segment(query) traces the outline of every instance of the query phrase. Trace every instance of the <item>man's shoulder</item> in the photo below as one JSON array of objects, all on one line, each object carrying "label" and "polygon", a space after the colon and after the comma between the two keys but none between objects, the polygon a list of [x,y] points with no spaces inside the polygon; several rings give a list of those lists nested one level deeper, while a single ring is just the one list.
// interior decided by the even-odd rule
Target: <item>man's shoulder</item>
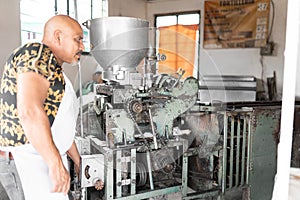
[{"label": "man's shoulder", "polygon": [[17,62],[21,61],[25,62],[33,60],[38,60],[46,62],[50,61],[48,60],[54,57],[53,53],[47,45],[40,43],[36,42],[34,43],[28,43],[18,48],[14,51],[13,57],[14,61],[18,61]]},{"label": "man's shoulder", "polygon": [[15,52],[24,50],[28,49],[39,48],[41,47],[42,43],[34,42],[29,42],[31,43],[27,43],[22,45],[15,49]]},{"label": "man's shoulder", "polygon": [[18,52],[19,54],[22,53],[32,53],[37,55],[39,52],[40,51],[50,51],[50,49],[45,45],[41,43],[36,42],[32,43],[28,43],[21,46],[15,50],[16,55]]},{"label": "man's shoulder", "polygon": [[22,72],[32,71],[37,72],[48,78],[50,75],[55,73],[55,71],[59,72],[62,70],[57,70],[58,68],[61,69],[61,67],[57,63],[54,55],[50,48],[44,44],[40,43],[27,43],[16,50],[14,54],[12,56],[7,62],[9,66],[13,66],[13,68],[15,68],[18,73],[24,73]]}]

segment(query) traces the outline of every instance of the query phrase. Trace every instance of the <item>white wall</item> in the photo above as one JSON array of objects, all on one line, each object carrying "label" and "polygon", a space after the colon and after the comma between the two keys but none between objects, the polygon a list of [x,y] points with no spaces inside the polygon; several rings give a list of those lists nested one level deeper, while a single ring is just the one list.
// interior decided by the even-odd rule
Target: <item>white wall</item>
[{"label": "white wall", "polygon": [[142,0],[109,0],[109,13],[108,11],[109,16],[121,16],[134,17],[146,19],[146,5],[144,1]]},{"label": "white wall", "polygon": [[19,0],[0,0],[0,45],[0,72],[2,77],[2,75],[3,67],[7,58],[8,58],[12,51],[21,44],[20,33],[20,17],[19,15],[20,11]]}]

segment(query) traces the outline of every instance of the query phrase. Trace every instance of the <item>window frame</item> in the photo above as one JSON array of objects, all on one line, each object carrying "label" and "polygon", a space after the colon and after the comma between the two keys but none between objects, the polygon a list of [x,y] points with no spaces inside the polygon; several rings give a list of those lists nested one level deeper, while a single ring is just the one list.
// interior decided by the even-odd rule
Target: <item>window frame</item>
[{"label": "window frame", "polygon": [[[176,16],[176,25],[179,25],[178,20],[178,16],[182,15],[193,14],[198,14],[199,18],[198,28],[197,41],[196,41],[198,45],[197,44],[197,48],[195,51],[195,55],[196,57],[195,62],[195,66],[197,66],[196,74],[192,74],[195,78],[199,78],[200,58],[200,44],[201,40],[200,36],[201,36],[200,32],[201,24],[201,11],[199,10],[195,10],[193,11],[174,12],[167,13],[157,14],[154,15],[154,25],[155,29],[158,29],[160,27],[157,27],[157,19],[158,17],[167,16]],[[159,46],[158,37],[156,33],[155,40],[155,51],[160,48]],[[156,73],[158,73],[158,62],[156,65]]]}]

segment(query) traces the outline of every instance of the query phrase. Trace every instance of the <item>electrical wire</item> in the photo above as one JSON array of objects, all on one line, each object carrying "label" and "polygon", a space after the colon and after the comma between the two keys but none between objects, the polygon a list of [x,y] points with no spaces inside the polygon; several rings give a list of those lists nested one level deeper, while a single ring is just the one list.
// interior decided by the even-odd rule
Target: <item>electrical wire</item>
[{"label": "electrical wire", "polygon": [[267,37],[267,41],[268,43],[273,30],[274,20],[275,14],[275,10],[274,1],[272,0],[270,1],[272,8],[272,13],[271,22],[270,29],[269,33]]}]

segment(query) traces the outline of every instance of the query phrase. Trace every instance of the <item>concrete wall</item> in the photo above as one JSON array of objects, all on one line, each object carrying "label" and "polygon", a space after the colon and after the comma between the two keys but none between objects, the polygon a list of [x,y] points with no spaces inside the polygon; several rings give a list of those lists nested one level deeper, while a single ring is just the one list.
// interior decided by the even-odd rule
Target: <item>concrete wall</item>
[{"label": "concrete wall", "polygon": [[147,16],[146,3],[142,0],[109,0],[109,16],[121,16],[134,17],[141,18],[145,19]]},{"label": "concrete wall", "polygon": [[20,8],[19,4],[20,0],[0,0],[0,45],[0,72],[2,77],[3,65],[4,65],[6,60],[9,56],[13,50],[21,44],[20,31]]}]

